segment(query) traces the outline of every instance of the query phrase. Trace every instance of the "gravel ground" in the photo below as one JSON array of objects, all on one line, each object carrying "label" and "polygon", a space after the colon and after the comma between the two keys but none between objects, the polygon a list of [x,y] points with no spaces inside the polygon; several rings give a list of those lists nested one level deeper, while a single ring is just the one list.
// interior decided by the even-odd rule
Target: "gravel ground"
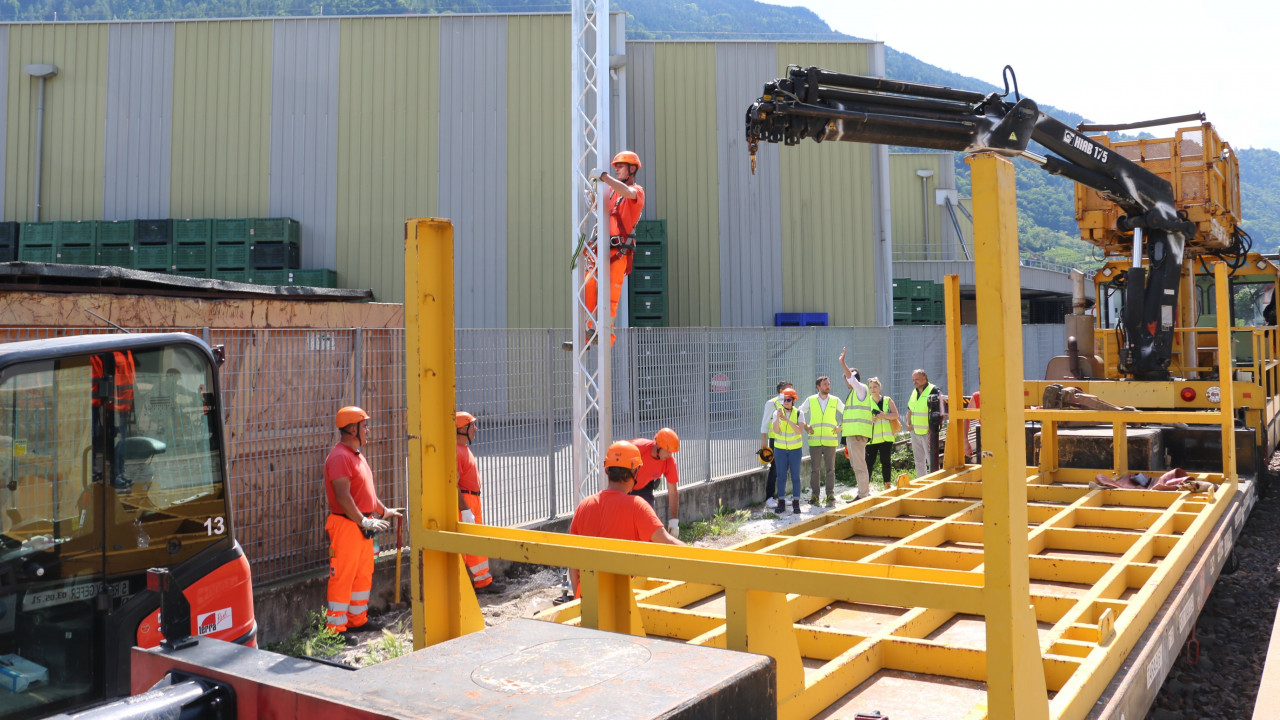
[{"label": "gravel ground", "polygon": [[[1252,715],[1280,595],[1280,501],[1276,496],[1279,489],[1273,485],[1268,496],[1256,504],[1234,550],[1240,566],[1232,575],[1221,575],[1207,600],[1195,627],[1195,637],[1199,643],[1199,661],[1189,662],[1185,648],[1171,670],[1148,716],[1152,720],[1195,720],[1214,718],[1245,719]],[[1269,467],[1273,474],[1280,470],[1280,452],[1271,459]]]}]

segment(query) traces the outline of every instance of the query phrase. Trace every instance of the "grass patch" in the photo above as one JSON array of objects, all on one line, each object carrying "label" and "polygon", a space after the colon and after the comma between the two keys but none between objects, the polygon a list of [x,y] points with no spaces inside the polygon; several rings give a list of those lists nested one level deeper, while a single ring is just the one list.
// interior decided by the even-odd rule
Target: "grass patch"
[{"label": "grass patch", "polygon": [[762,519],[776,519],[780,516],[774,512],[770,511],[766,511],[762,513]]},{"label": "grass patch", "polygon": [[348,647],[342,636],[327,627],[323,613],[311,611],[305,621],[298,623],[293,633],[284,639],[275,643],[268,644],[266,650],[295,657],[333,658]]},{"label": "grass patch", "polygon": [[747,510],[742,509],[736,510],[728,508],[721,502],[715,513],[705,521],[695,521],[681,527],[680,538],[684,543],[691,543],[706,537],[731,535],[737,532],[751,518],[751,513]]},{"label": "grass patch", "polygon": [[365,652],[357,658],[357,664],[361,667],[372,665],[407,654],[411,649],[405,641],[398,633],[404,632],[398,625],[394,630],[384,629],[378,639],[368,644]]}]

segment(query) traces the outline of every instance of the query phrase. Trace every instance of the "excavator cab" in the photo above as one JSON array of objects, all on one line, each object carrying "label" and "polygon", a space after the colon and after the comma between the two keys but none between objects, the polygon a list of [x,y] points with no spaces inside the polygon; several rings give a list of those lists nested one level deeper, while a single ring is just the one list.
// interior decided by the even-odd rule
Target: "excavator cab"
[{"label": "excavator cab", "polygon": [[251,642],[254,628],[247,561],[231,536],[223,440],[214,357],[207,346],[194,336],[177,333],[66,338],[0,345],[0,719],[39,717],[129,692],[128,648],[159,643],[158,594],[146,589],[146,570],[167,566],[192,603],[193,633]]}]

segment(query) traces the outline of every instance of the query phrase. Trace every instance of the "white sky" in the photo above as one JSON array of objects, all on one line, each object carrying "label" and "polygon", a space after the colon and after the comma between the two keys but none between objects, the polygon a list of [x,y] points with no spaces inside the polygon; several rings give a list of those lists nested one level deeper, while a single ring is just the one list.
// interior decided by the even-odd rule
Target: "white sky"
[{"label": "white sky", "polygon": [[1221,136],[1235,148],[1260,147],[1280,150],[1280,4],[1272,0],[1166,0],[1162,2],[1119,0],[1093,4],[998,0],[982,4],[945,0],[763,0],[771,4],[808,7],[837,31],[878,41],[935,66],[1002,86],[1001,71],[1005,64],[1013,65],[1022,95],[1073,112],[1099,123],[1123,123],[1204,111]]}]

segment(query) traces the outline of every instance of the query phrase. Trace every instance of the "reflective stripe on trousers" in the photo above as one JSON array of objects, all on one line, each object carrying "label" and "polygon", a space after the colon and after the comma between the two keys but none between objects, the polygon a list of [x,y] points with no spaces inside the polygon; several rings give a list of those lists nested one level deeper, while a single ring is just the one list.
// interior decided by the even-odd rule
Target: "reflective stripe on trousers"
[{"label": "reflective stripe on trousers", "polygon": [[367,608],[370,595],[374,565],[373,540],[365,537],[359,525],[344,516],[329,514],[326,523],[326,530],[330,539],[330,575],[327,588],[326,625],[332,630],[340,632],[352,627],[359,627],[367,622]]},{"label": "reflective stripe on trousers", "polygon": [[[483,588],[494,582],[489,570],[489,562],[487,557],[464,554],[464,560],[475,588]],[[480,496],[463,492],[462,496],[467,507],[475,514],[475,524],[483,524]]]}]

